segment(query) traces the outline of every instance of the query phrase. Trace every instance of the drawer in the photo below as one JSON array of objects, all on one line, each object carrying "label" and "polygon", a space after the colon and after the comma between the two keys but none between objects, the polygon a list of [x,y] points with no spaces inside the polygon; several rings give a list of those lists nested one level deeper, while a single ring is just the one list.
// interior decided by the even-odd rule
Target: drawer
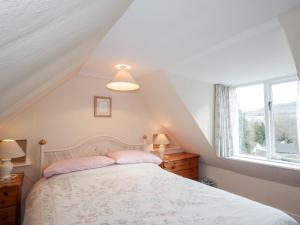
[{"label": "drawer", "polygon": [[18,201],[18,193],[19,189],[16,185],[15,187],[4,187],[0,189],[0,208],[12,206],[16,206]]},{"label": "drawer", "polygon": [[169,161],[164,163],[164,168],[169,171],[172,172],[174,172],[186,169],[198,167],[198,158],[189,158],[191,159],[186,159],[174,161]]},{"label": "drawer", "polygon": [[198,167],[194,167],[196,168],[192,168],[178,171],[174,172],[175,174],[191,179],[198,180],[198,173],[199,175]]},{"label": "drawer", "polygon": [[15,225],[16,223],[17,210],[16,207],[6,207],[8,208],[4,208],[0,209],[0,224],[3,225]]}]

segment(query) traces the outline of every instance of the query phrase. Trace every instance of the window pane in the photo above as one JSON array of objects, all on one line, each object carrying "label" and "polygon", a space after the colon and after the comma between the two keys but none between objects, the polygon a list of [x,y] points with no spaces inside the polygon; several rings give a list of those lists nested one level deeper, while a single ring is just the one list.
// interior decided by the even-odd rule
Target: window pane
[{"label": "window pane", "polygon": [[258,85],[255,85],[237,88],[237,97],[239,112],[239,154],[242,154],[250,156],[266,157],[266,145],[265,122],[265,118],[264,95],[264,87],[263,83]]},{"label": "window pane", "polygon": [[274,151],[273,157],[278,159],[295,161],[299,160],[299,150],[298,141],[297,122],[297,80],[292,82],[288,82],[277,84],[272,85],[273,107],[272,105],[273,125],[274,129],[273,133],[274,137]]}]

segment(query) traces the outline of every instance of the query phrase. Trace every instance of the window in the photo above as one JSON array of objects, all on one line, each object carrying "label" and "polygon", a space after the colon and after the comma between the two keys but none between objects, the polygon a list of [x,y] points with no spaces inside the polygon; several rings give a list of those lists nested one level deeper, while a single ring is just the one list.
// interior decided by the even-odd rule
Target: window
[{"label": "window", "polygon": [[236,114],[238,118],[233,129],[234,156],[252,158],[267,160],[278,160],[287,162],[300,163],[300,157],[298,140],[300,133],[300,85],[298,81],[294,79],[287,79],[261,83],[245,86],[235,87],[237,111]]}]

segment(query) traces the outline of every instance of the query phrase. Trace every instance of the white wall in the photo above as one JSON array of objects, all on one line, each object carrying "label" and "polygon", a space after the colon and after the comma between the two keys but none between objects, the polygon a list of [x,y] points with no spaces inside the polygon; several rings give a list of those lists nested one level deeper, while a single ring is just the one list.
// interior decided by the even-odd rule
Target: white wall
[{"label": "white wall", "polygon": [[189,79],[174,75],[168,75],[168,76],[174,87],[177,93],[180,97],[198,124],[201,128],[201,130],[207,139],[210,144],[213,145],[213,134],[214,130],[212,126],[214,122],[214,85],[209,83],[203,82],[197,80]]},{"label": "white wall", "polygon": [[[113,136],[129,143],[142,143],[142,137],[145,133],[150,138],[153,133],[159,126],[155,119],[143,103],[138,93],[124,93],[108,91],[105,87],[107,80],[81,76],[75,76],[38,101],[19,113],[13,118],[1,124],[0,133],[0,138],[28,139],[28,152],[27,156],[33,165],[27,168],[26,167],[25,192],[30,188],[32,182],[29,180],[35,180],[38,176],[39,147],[37,143],[42,138],[46,139],[48,143],[45,148],[65,147],[74,144],[83,139],[90,136],[100,134]],[[95,118],[93,115],[93,96],[107,96],[112,97],[112,118]]]},{"label": "white wall", "polygon": [[245,197],[277,208],[287,212],[300,222],[300,203],[300,188],[277,183],[249,176],[247,176],[234,172],[207,165],[203,165],[202,168],[203,169],[202,173],[206,176],[211,178],[216,182],[218,187],[222,189]]},{"label": "white wall", "polygon": [[161,125],[168,129],[168,132],[177,140],[178,144],[191,152],[200,153],[205,155],[205,160],[212,158],[214,153],[203,132],[202,132],[194,118],[176,91],[176,90],[170,81],[167,75],[164,71],[160,71],[138,78],[138,80],[141,85],[141,90],[139,92],[145,103],[157,118]]}]

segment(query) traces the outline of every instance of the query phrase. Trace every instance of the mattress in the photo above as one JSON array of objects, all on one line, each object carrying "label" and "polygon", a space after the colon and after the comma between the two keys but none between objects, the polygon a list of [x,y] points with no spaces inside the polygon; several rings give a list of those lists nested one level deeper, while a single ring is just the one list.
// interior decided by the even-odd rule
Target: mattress
[{"label": "mattress", "polygon": [[213,188],[195,181],[183,178],[161,169],[157,164],[139,164],[115,165],[102,168],[75,172],[56,176],[48,179],[43,178],[36,183],[27,198],[23,225],[113,225],[117,224],[126,225],[222,225],[298,225],[296,221],[281,211],[273,208],[224,191],[219,189]]}]

